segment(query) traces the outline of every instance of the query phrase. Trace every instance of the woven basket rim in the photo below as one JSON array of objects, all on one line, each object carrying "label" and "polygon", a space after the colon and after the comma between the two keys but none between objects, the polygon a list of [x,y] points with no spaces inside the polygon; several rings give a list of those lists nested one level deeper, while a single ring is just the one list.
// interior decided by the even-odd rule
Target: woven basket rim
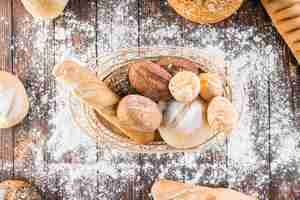
[{"label": "woven basket rim", "polygon": [[[68,103],[71,111],[72,119],[76,125],[96,141],[97,143],[111,146],[113,148],[121,151],[141,153],[163,153],[190,152],[198,152],[206,146],[212,140],[217,136],[223,134],[220,132],[215,134],[209,138],[204,142],[196,147],[188,149],[177,149],[172,147],[168,145],[163,141],[155,141],[149,144],[143,145],[134,143],[134,142],[125,136],[120,135],[115,133],[105,126],[98,121],[97,116],[95,110],[78,99],[69,94],[69,99]],[[168,50],[175,51],[181,51],[188,50],[188,52],[198,53],[199,58],[203,55],[202,59],[208,59],[207,61],[214,63],[213,61],[209,60],[208,53],[200,49],[181,47],[146,47],[144,48],[133,48],[119,49],[118,51],[101,55],[101,57],[95,58],[99,61],[103,60],[106,62],[108,62],[119,57],[119,56],[123,56],[131,52],[138,53],[136,52],[141,52],[157,50],[168,51]],[[97,70],[97,75],[99,79],[103,80],[113,72],[117,69],[123,66],[135,59],[130,59],[112,66],[107,69],[103,70],[101,69]],[[76,100],[81,110],[83,115],[80,120],[76,115],[78,115],[78,110],[75,111],[72,106],[72,101]],[[217,66],[214,65],[215,69],[202,69],[203,71],[208,72],[214,72],[217,70]],[[230,81],[226,75],[225,79],[228,84],[230,90],[232,90]],[[181,57],[191,60],[194,62],[199,63],[190,57],[180,56]],[[227,73],[227,67],[224,60],[223,65],[225,72],[223,73]],[[149,57],[139,57],[142,58],[151,58]],[[162,54],[157,56],[163,56]],[[83,120],[86,120],[83,124]],[[200,63],[201,65],[204,63]],[[231,99],[231,97],[227,97]]]}]

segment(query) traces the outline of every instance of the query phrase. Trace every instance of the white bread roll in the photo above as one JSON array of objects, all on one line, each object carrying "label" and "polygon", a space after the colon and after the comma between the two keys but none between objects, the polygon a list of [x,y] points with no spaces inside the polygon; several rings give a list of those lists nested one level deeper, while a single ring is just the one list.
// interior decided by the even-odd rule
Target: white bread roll
[{"label": "white bread roll", "polygon": [[28,112],[29,108],[29,104],[27,95],[24,87],[20,80],[15,76],[9,73],[4,71],[0,71],[0,128],[9,128],[19,123],[24,119]]},{"label": "white bread roll", "polygon": [[193,148],[199,146],[207,141],[215,135],[214,131],[209,127],[206,117],[206,110],[207,106],[206,103],[198,99],[197,99],[191,103],[187,104],[175,101],[171,101],[166,109],[164,113],[164,120],[161,127],[159,128],[159,132],[164,141],[169,145],[176,148],[180,149],[184,149]]},{"label": "white bread roll", "polygon": [[28,12],[31,13],[32,16],[36,18],[49,19],[53,19],[59,16],[63,11],[68,2],[68,0],[21,0],[21,1]]}]

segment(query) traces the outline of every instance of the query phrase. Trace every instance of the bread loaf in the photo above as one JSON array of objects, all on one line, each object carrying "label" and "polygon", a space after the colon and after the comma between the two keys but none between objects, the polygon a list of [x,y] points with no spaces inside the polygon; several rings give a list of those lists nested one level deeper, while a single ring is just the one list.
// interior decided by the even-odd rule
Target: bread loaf
[{"label": "bread loaf", "polygon": [[29,183],[19,180],[7,180],[0,183],[0,200],[41,200],[42,198],[37,189]]},{"label": "bread loaf", "polygon": [[4,71],[0,71],[0,129],[5,128],[9,128],[19,123],[24,119],[28,112],[29,108],[29,102],[27,94],[23,85],[21,81],[15,76],[14,75]]},{"label": "bread loaf", "polygon": [[82,63],[74,60],[66,60],[61,63],[55,66],[53,71],[53,75],[59,80],[63,81],[65,84],[70,86],[74,95],[79,97],[83,101],[93,107],[99,109],[110,106],[114,105],[119,102],[119,97],[107,87],[105,83],[97,78],[92,72],[87,69],[89,68],[84,67]]},{"label": "bread loaf", "polygon": [[171,7],[173,7],[176,12],[187,19],[201,24],[216,23],[221,21],[231,16],[235,12],[239,9],[242,4],[243,0],[168,0],[169,3]]},{"label": "bread loaf", "polygon": [[59,16],[63,11],[68,2],[68,0],[21,0],[21,1],[26,9],[32,16],[36,18],[49,19],[53,19]]},{"label": "bread loaf", "polygon": [[300,0],[262,0],[262,3],[266,10],[270,16],[274,24],[278,31],[291,49],[294,55],[300,64]]},{"label": "bread loaf", "polygon": [[255,200],[255,198],[230,189],[224,188],[211,188],[202,186],[198,186],[190,184],[166,180],[158,180],[153,186],[151,192],[154,200],[173,200],[177,199],[200,200]]}]

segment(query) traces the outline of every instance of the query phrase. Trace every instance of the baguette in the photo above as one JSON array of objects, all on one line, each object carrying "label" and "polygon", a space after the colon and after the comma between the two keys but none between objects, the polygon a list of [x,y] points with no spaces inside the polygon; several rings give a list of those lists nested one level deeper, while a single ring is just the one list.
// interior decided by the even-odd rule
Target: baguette
[{"label": "baguette", "polygon": [[198,186],[190,184],[166,180],[160,180],[153,184],[151,191],[154,200],[173,200],[177,199],[200,200],[256,200],[254,198],[233,190],[224,188],[211,188],[202,186]]},{"label": "baguette", "polygon": [[300,62],[300,0],[262,0],[262,3],[265,8],[267,12],[270,16],[274,24],[278,31],[282,36],[285,41],[292,51],[298,62],[299,64]]},{"label": "baguette", "polygon": [[53,70],[53,74],[57,80],[63,81],[67,85],[69,85],[72,89],[72,93],[86,103],[95,108],[100,109],[117,104],[119,102],[119,98],[113,91],[108,88],[104,82],[100,80],[90,71],[79,62],[74,60],[66,60],[61,63],[55,66]]}]

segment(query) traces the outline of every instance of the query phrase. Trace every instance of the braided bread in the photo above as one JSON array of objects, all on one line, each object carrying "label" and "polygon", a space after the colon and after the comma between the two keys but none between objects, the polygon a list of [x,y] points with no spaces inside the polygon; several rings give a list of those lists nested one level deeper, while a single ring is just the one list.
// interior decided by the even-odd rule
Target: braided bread
[{"label": "braided bread", "polygon": [[300,64],[300,0],[262,0],[262,3],[268,13],[271,17],[274,24],[278,31],[291,49],[294,55]]}]

